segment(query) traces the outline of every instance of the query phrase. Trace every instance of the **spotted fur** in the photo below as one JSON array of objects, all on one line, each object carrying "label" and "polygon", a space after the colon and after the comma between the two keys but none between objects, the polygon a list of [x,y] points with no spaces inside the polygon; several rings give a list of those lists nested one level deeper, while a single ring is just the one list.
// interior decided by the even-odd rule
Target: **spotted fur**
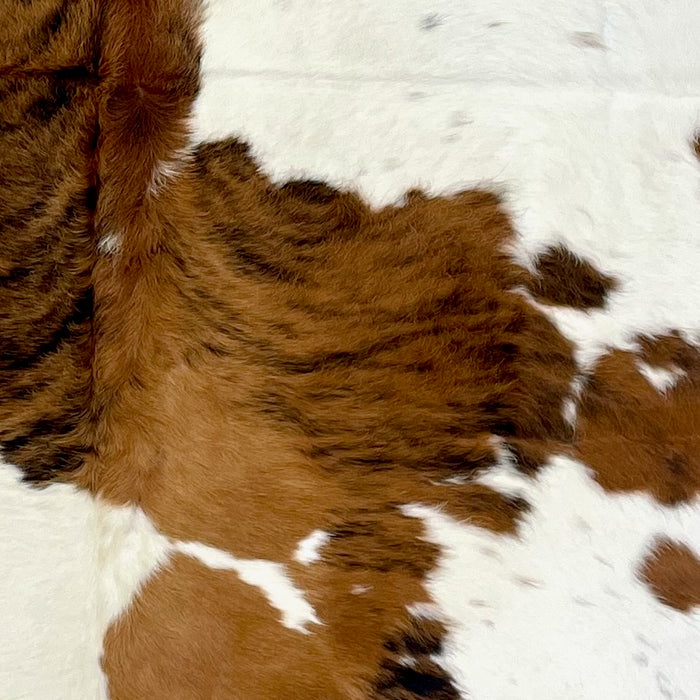
[{"label": "spotted fur", "polygon": [[[554,451],[575,454],[591,464],[606,487],[630,489],[626,475],[607,475],[602,441],[611,416],[638,425],[627,398],[649,396],[630,354],[609,354],[591,374],[580,398],[580,432],[575,435],[563,411],[577,374],[572,345],[519,290],[526,288],[543,302],[582,308],[601,307],[617,283],[561,248],[541,255],[533,275],[514,263],[507,251],[515,235],[497,196],[483,190],[436,198],[410,191],[402,204],[374,210],[355,194],[309,180],[275,184],[259,169],[246,146],[236,139],[193,145],[186,125],[199,84],[199,5],[192,0],[81,0],[75,3],[10,3],[0,18],[0,40],[7,31],[0,77],[0,373],[0,438],[4,454],[34,481],[66,480],[112,503],[138,504],[163,535],[174,540],[195,540],[248,559],[283,561],[322,621],[308,635],[282,627],[264,596],[234,576],[179,554],[146,583],[130,610],[112,626],[105,640],[104,665],[113,698],[180,697],[449,699],[460,697],[455,681],[436,661],[446,629],[443,621],[418,615],[415,606],[431,602],[423,583],[438,562],[438,548],[426,540],[422,524],[401,510],[406,503],[422,503],[496,533],[513,533],[529,504],[479,481],[485,470],[511,456],[522,472],[535,472]],[[668,481],[642,483],[664,502],[682,501],[698,491],[695,462],[670,460]],[[313,565],[293,561],[297,543],[319,528],[329,536]],[[682,414],[659,399],[674,425],[686,426]],[[554,283],[564,275],[572,282],[564,290]],[[684,344],[674,357],[693,354]],[[650,339],[648,353],[662,352]]]}]

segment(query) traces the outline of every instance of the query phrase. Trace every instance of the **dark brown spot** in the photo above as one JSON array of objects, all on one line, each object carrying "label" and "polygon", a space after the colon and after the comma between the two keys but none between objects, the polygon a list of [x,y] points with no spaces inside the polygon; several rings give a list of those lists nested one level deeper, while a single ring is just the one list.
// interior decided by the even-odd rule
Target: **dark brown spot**
[{"label": "dark brown spot", "polygon": [[545,303],[568,306],[579,309],[600,308],[604,306],[608,294],[616,289],[617,284],[614,279],[600,272],[589,262],[578,257],[562,246],[550,248],[535,260],[536,274],[528,283],[528,288],[537,300]]}]

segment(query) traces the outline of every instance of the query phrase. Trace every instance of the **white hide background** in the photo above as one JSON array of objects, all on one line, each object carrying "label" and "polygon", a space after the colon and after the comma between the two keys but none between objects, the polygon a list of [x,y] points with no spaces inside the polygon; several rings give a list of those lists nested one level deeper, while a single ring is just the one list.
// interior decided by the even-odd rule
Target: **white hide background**
[{"label": "white hide background", "polygon": [[[262,165],[277,180],[303,176],[355,187],[376,205],[395,201],[413,185],[441,194],[479,184],[503,193],[521,239],[514,253],[525,263],[543,247],[559,240],[623,282],[605,312],[558,311],[554,319],[579,346],[578,361],[589,367],[605,345],[625,346],[633,332],[663,332],[676,327],[695,337],[700,331],[700,167],[688,143],[700,120],[700,1],[684,0],[210,0],[205,27],[204,87],[192,126],[197,141],[238,134],[250,142]],[[517,478],[505,464],[487,478],[499,489],[521,492],[535,504],[517,539],[501,539],[422,507],[408,507],[406,513],[426,520],[427,536],[443,545],[445,556],[430,586],[452,628],[443,660],[471,700],[697,700],[700,696],[700,613],[685,615],[660,605],[633,575],[654,534],[667,533],[700,551],[700,504],[667,510],[640,496],[610,497],[597,488],[582,466],[556,458],[535,483]],[[0,464],[0,700],[88,700],[105,697],[97,662],[101,635],[141,581],[167,554],[168,546],[137,511],[111,509],[60,485],[34,492],[19,484],[13,467]]]}]

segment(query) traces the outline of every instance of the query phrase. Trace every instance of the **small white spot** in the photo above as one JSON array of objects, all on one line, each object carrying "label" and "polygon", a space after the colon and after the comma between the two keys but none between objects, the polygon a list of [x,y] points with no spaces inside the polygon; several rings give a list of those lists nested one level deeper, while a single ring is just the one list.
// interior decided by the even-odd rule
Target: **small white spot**
[{"label": "small white spot", "polygon": [[356,584],[351,587],[350,591],[354,595],[359,595],[363,594],[372,590],[372,586],[370,585]]},{"label": "small white spot", "polygon": [[115,233],[106,233],[99,239],[97,247],[100,254],[105,255],[111,255],[115,254],[119,251],[121,244],[121,237]]},{"label": "small white spot", "polygon": [[264,560],[256,560],[238,559],[227,552],[196,542],[176,542],[172,544],[172,550],[196,559],[209,568],[214,569],[235,571],[243,582],[257,587],[264,593],[271,605],[282,613],[282,625],[308,635],[307,624],[321,624],[313,608],[306,600],[302,591],[297,588],[290,579],[285,568],[281,563]]},{"label": "small white spot", "polygon": [[428,620],[442,621],[445,618],[440,609],[436,604],[432,603],[420,602],[422,603],[414,603],[406,607],[406,608],[410,615],[416,618]]},{"label": "small white spot", "polygon": [[416,661],[413,657],[406,655],[400,655],[397,659],[398,664],[407,667],[411,667],[415,666]]},{"label": "small white spot", "polygon": [[571,387],[571,395],[564,399],[562,407],[563,417],[572,428],[575,428],[578,415],[578,405],[584,386],[584,380],[582,376],[577,376],[572,380]]},{"label": "small white spot", "polygon": [[318,529],[313,531],[305,538],[299,542],[297,547],[293,556],[296,561],[307,566],[321,560],[321,555],[320,551],[330,540],[332,536],[330,533]]},{"label": "small white spot", "polygon": [[188,146],[175,151],[173,157],[158,163],[154,169],[148,189],[148,194],[152,196],[159,194],[167,184],[171,180],[177,176],[183,171],[190,161],[192,157],[192,149]]},{"label": "small white spot", "polygon": [[577,418],[577,402],[568,396],[563,403],[563,416],[567,423],[571,426],[575,426]]},{"label": "small white spot", "polygon": [[665,394],[676,385],[679,379],[687,375],[682,369],[675,367],[670,370],[660,367],[653,366],[639,360],[636,364],[639,371],[655,389],[661,393]]},{"label": "small white spot", "polygon": [[[468,483],[474,479],[469,475],[456,475],[445,478],[441,483],[443,484],[452,485],[463,485]],[[432,484],[436,485],[440,485],[440,482],[431,481]]]},{"label": "small white spot", "polygon": [[493,441],[498,463],[485,470],[476,477],[474,481],[508,497],[526,498],[533,488],[532,480],[519,472],[516,467],[514,458],[501,439],[494,437]]},{"label": "small white spot", "polygon": [[429,518],[434,512],[439,511],[439,509],[421,504],[417,503],[413,503],[400,506],[399,509],[404,516],[421,519]]}]

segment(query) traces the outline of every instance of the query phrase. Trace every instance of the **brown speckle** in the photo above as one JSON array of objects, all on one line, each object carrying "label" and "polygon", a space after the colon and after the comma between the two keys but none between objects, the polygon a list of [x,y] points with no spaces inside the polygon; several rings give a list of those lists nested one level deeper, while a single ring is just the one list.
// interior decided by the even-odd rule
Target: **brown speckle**
[{"label": "brown speckle", "polygon": [[430,31],[442,25],[444,20],[439,14],[435,13],[431,13],[424,16],[420,21],[420,29],[424,31]]},{"label": "brown speckle", "polygon": [[578,31],[570,34],[570,39],[571,43],[581,48],[589,48],[601,50],[605,50],[607,48],[599,35],[593,32],[585,31]]},{"label": "brown speckle", "polygon": [[450,122],[450,127],[455,128],[462,127],[473,122],[469,119],[465,112],[461,111],[457,111],[452,114]]},{"label": "brown speckle", "polygon": [[644,653],[640,652],[633,655],[633,658],[636,663],[641,666],[646,667],[650,664],[647,656]]},{"label": "brown speckle", "polygon": [[538,580],[527,577],[521,576],[517,576],[513,578],[515,582],[522,585],[534,588],[542,588],[542,582]]}]

